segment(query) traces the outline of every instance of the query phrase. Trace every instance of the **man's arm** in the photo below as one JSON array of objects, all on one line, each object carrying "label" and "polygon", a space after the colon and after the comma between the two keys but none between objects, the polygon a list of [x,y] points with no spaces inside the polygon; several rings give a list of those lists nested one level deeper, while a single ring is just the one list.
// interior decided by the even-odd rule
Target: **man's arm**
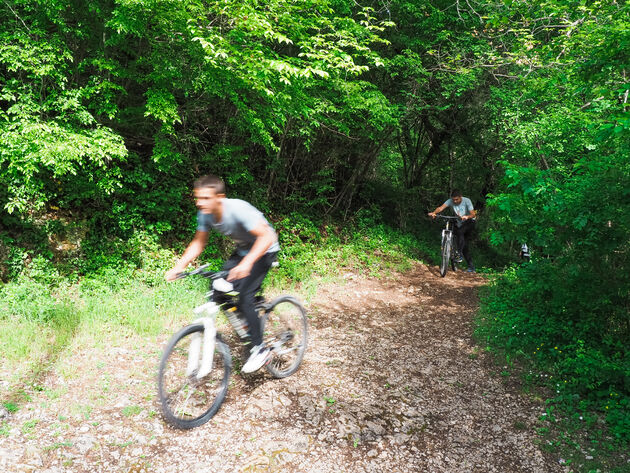
[{"label": "man's arm", "polygon": [[168,282],[174,280],[179,273],[183,272],[187,265],[199,256],[203,251],[208,241],[208,231],[201,231],[197,230],[193,239],[188,246],[181,257],[172,269],[165,273],[165,278]]},{"label": "man's arm", "polygon": [[256,240],[248,253],[241,261],[238,265],[231,270],[228,276],[228,281],[238,280],[246,277],[250,274],[254,263],[262,257],[275,241],[275,234],[269,225],[263,220],[262,219],[250,233],[256,236]]},{"label": "man's arm", "polygon": [[467,215],[461,217],[461,219],[465,221],[465,220],[472,219],[476,218],[476,211],[475,209],[471,209],[470,213]]},{"label": "man's arm", "polygon": [[442,205],[438,207],[432,212],[431,212],[427,214],[433,218],[435,218],[437,214],[441,212],[445,209],[447,208],[447,206],[446,204],[442,204]]},{"label": "man's arm", "polygon": [[461,217],[462,220],[465,221],[467,220],[476,218],[476,210],[473,208],[472,203],[473,202],[468,202],[469,206],[470,206],[469,213],[466,215]]}]

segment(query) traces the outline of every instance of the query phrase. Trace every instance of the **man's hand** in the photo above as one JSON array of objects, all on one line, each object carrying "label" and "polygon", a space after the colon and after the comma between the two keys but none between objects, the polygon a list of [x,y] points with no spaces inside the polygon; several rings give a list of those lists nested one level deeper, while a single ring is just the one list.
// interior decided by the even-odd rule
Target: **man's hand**
[{"label": "man's hand", "polygon": [[181,273],[184,270],[176,266],[171,269],[165,273],[165,280],[170,282],[176,279],[177,275]]},{"label": "man's hand", "polygon": [[470,215],[465,215],[460,217],[462,221],[464,221],[468,220],[473,217]]},{"label": "man's hand", "polygon": [[436,213],[434,212],[429,212],[428,214],[431,218],[435,219],[433,218],[436,218]]},{"label": "man's hand", "polygon": [[252,265],[246,262],[242,261],[240,264],[230,270],[227,279],[228,281],[232,281],[242,279],[250,275],[252,267]]}]

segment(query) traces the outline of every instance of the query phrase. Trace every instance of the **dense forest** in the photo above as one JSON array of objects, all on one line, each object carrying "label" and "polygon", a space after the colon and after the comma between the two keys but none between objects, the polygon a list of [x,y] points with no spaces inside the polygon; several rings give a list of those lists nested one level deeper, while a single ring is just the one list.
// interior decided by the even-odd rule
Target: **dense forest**
[{"label": "dense forest", "polygon": [[[197,176],[210,172],[225,178],[229,195],[250,200],[278,226],[287,261],[299,257],[290,244],[335,238],[340,246],[351,234],[378,230],[414,237],[416,258],[430,258],[439,228],[424,217],[458,188],[479,210],[476,250],[482,265],[494,273],[483,292],[477,331],[480,343],[553,375],[551,406],[561,406],[571,415],[605,419],[607,431],[620,443],[630,439],[630,52],[630,7],[622,0],[376,0],[216,0],[3,0],[0,4],[0,158],[0,320],[41,316],[21,309],[26,297],[17,288],[38,281],[50,289],[105,271],[153,264],[150,260],[171,260],[195,230],[191,185]],[[518,265],[517,254],[521,242],[529,243],[533,261]],[[224,244],[217,238],[208,254]],[[144,282],[158,284],[159,276]]]}]

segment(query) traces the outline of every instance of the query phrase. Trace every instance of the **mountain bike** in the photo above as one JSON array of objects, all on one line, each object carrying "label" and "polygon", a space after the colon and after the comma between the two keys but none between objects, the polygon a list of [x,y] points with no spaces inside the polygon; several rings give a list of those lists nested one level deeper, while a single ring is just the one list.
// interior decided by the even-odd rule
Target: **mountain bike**
[{"label": "mountain bike", "polygon": [[453,245],[454,235],[452,230],[453,220],[460,220],[460,217],[452,216],[436,215],[437,218],[441,218],[446,220],[446,227],[442,230],[441,249],[440,276],[444,277],[448,271],[449,263],[454,273],[456,270],[456,262],[453,253]]},{"label": "mountain bike", "polygon": [[[243,343],[247,343],[249,338],[246,319],[239,314],[237,307],[238,295],[231,283],[226,280],[229,271],[207,271],[208,264],[192,271],[179,274],[178,278],[198,276],[212,280],[211,289],[206,295],[207,302],[192,310],[198,318],[174,334],[167,344],[161,358],[158,371],[158,396],[164,420],[177,429],[190,429],[208,422],[218,411],[226,396],[232,367],[232,357],[228,346],[216,329],[216,319],[219,312],[223,312]],[[264,342],[271,350],[269,359],[264,366],[274,378],[284,378],[294,373],[298,368],[304,356],[307,345],[307,323],[306,312],[301,303],[291,295],[281,295],[268,303],[260,293],[256,298],[256,308],[260,316]]]}]

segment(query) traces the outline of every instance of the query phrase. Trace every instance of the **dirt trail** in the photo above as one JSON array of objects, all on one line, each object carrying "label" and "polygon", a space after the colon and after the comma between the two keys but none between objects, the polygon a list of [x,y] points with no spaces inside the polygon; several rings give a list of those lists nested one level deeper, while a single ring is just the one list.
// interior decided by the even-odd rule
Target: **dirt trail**
[{"label": "dirt trail", "polygon": [[386,282],[346,274],[344,285],[322,287],[309,306],[311,318],[309,349],[300,371],[285,380],[274,380],[264,373],[245,378],[235,374],[226,402],[213,421],[192,431],[181,432],[167,428],[157,413],[154,374],[161,347],[168,337],[127,339],[124,344],[70,350],[37,390],[29,391],[30,400],[10,419],[7,432],[0,436],[0,472],[279,472],[559,472],[565,470],[538,448],[532,430],[544,408],[531,402],[503,380],[487,355],[479,352],[471,339],[472,319],[477,306],[476,289],[484,281],[477,275],[456,273],[441,279],[434,268],[418,265],[408,273]]}]

